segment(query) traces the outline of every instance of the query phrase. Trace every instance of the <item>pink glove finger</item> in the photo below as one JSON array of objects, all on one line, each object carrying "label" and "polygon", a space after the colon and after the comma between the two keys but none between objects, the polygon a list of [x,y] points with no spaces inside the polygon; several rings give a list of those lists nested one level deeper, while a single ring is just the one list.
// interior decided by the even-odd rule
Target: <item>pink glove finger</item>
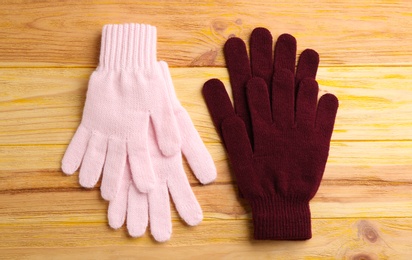
[{"label": "pink glove finger", "polygon": [[115,229],[121,228],[125,222],[127,209],[128,197],[129,186],[133,185],[132,184],[131,179],[131,174],[129,166],[127,161],[123,176],[124,177],[120,178],[119,189],[114,199],[110,201],[108,211],[108,216],[109,226]]},{"label": "pink glove finger", "polygon": [[202,184],[207,184],[213,182],[216,178],[217,172],[212,158],[201,138],[194,126],[187,111],[183,108],[178,99],[174,90],[173,83],[167,63],[161,60],[159,63],[164,77],[166,81],[167,91],[175,111],[175,115],[182,141],[182,151],[189,163],[195,175]]},{"label": "pink glove finger", "polygon": [[203,214],[200,206],[191,188],[186,175],[183,168],[180,157],[176,157],[175,163],[173,164],[174,166],[170,171],[170,177],[167,183],[168,187],[174,203],[179,214],[184,220],[188,224],[192,226],[198,225],[203,219]]},{"label": "pink glove finger", "polygon": [[128,140],[127,148],[133,180],[136,187],[140,192],[146,193],[153,189],[155,181],[155,177],[148,145],[148,136],[149,118],[150,117],[146,116],[140,119],[141,124],[141,128],[133,137],[133,139]]},{"label": "pink glove finger", "polygon": [[145,232],[148,225],[149,206],[148,203],[148,195],[144,193],[139,192],[133,184],[131,184],[128,193],[128,198],[127,221],[127,228],[130,236],[135,237],[141,237]]},{"label": "pink glove finger", "polygon": [[95,186],[98,181],[100,177],[105,159],[107,147],[107,141],[106,137],[99,133],[95,132],[92,135],[88,143],[87,148],[80,171],[79,178],[80,185],[86,188],[91,188]]},{"label": "pink glove finger", "polygon": [[[165,107],[157,113],[151,115],[151,119],[154,127],[158,146],[164,156],[169,156],[180,152],[181,143],[180,136],[178,132],[177,123],[171,106]],[[166,91],[163,85],[161,91]]]},{"label": "pink glove finger", "polygon": [[162,62],[157,62],[156,64],[160,78],[154,90],[161,99],[162,104],[159,106],[157,106],[156,114],[151,115],[152,122],[154,127],[159,149],[160,149],[163,155],[168,156],[175,154],[180,152],[181,136],[179,135],[178,126],[175,118],[174,111],[175,106],[173,98],[169,95],[168,90],[169,88],[167,80],[164,76],[164,70]]},{"label": "pink glove finger", "polygon": [[91,133],[81,125],[80,125],[77,130],[70,143],[66,151],[62,160],[62,169],[64,173],[70,175],[74,173],[79,167],[86,151],[88,141],[90,137]]},{"label": "pink glove finger", "polygon": [[119,187],[119,183],[122,178],[121,176],[125,173],[126,157],[127,157],[125,140],[121,140],[113,138],[109,138],[108,143],[108,149],[103,174],[101,188],[101,194],[104,199],[109,201],[113,199],[116,195],[118,191]]},{"label": "pink glove finger", "polygon": [[202,140],[200,136],[196,130],[187,112],[182,108],[176,115],[182,137],[182,151],[186,158],[193,172],[199,181],[203,184],[207,184],[212,182],[216,179],[217,171],[213,159],[207,149]]},{"label": "pink glove finger", "polygon": [[160,242],[164,242],[170,239],[172,231],[172,227],[169,196],[165,182],[159,182],[157,186],[148,194],[151,233],[156,241]]}]

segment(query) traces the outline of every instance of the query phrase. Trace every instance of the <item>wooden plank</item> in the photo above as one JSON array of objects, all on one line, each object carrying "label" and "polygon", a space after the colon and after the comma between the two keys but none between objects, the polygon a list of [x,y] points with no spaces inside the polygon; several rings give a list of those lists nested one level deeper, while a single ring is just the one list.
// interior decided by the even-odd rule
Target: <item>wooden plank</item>
[{"label": "wooden plank", "polygon": [[[103,1],[18,1],[4,0],[0,12],[0,180],[0,259],[123,259],[127,258],[214,259],[412,259],[412,156],[412,124],[410,117],[412,110],[412,44],[412,28],[411,1],[369,1],[321,0],[263,1],[201,1],[195,2],[182,0],[160,1],[124,0],[114,3]],[[218,169],[218,177],[215,183],[204,186],[199,184],[184,160],[184,166],[192,188],[204,212],[204,221],[198,227],[189,227],[183,223],[172,204],[173,235],[171,240],[165,244],[156,243],[148,232],[140,239],[129,238],[125,226],[116,231],[107,226],[107,203],[101,198],[99,186],[89,190],[79,187],[77,173],[73,176],[65,176],[60,169],[61,158],[80,121],[89,77],[98,61],[101,29],[105,23],[144,22],[158,26],[158,58],[169,62],[178,97],[191,116]],[[229,37],[236,36],[247,39],[255,26],[269,27],[275,37],[287,31],[298,39],[298,53],[308,47],[319,51],[321,58],[318,80],[322,92],[335,92],[341,101],[332,142],[329,159],[319,191],[311,201],[313,239],[307,241],[256,241],[252,239],[252,217],[250,207],[240,199],[226,154],[211,121],[201,94],[201,87],[208,78],[222,78],[229,90],[228,78],[223,59],[222,46]]]},{"label": "wooden plank", "polygon": [[[80,121],[86,93],[88,79],[92,71],[91,69],[23,69],[0,69],[0,84],[2,88],[2,94],[0,98],[0,145],[41,144],[67,144],[72,136]],[[364,68],[354,67],[341,67],[337,68],[321,68],[318,75],[321,90],[334,93],[340,98],[340,105],[334,133],[332,140],[412,140],[412,122],[409,118],[412,111],[412,79],[411,67],[368,67]],[[177,95],[189,113],[196,127],[205,142],[210,143],[216,143],[220,142],[212,123],[201,93],[202,86],[206,80],[214,77],[221,78],[226,84],[229,91],[228,76],[225,68],[172,68],[171,71]]]},{"label": "wooden plank", "polygon": [[[345,189],[355,185],[359,185],[367,187],[382,186],[402,189],[402,185],[410,185],[412,164],[412,159],[409,153],[412,147],[412,142],[333,142],[324,176],[325,185],[329,185],[334,189],[340,186]],[[0,183],[0,192],[14,192],[46,189],[69,188],[79,188],[77,174],[70,176],[65,176],[60,169],[60,162],[66,147],[62,145],[54,145],[52,146],[0,146],[0,171],[2,179]],[[207,144],[208,149],[215,163],[218,173],[216,183],[224,184],[233,182],[233,178],[230,172],[228,160],[222,145],[218,144]],[[185,160],[183,164],[192,185],[197,185],[198,181],[194,178]],[[350,188],[347,192],[353,192]]]},{"label": "wooden plank", "polygon": [[[389,217],[393,218],[412,217],[412,203],[409,198],[412,194],[410,184],[393,186],[365,185],[354,184],[346,186],[340,185],[331,185],[327,182],[323,182],[319,191],[311,202],[312,218],[343,218],[352,217],[357,218],[380,217]],[[1,192],[2,206],[3,211],[0,215],[2,223],[13,222],[17,216],[23,216],[27,214],[38,217],[43,214],[57,216],[63,214],[64,220],[74,219],[79,222],[102,222],[107,223],[106,218],[107,203],[101,198],[99,189],[88,190],[79,187],[73,188],[63,188],[35,190],[18,190],[14,192]],[[216,219],[229,219],[250,218],[251,209],[247,203],[238,197],[236,184],[229,184],[216,183],[206,186],[191,186],[204,212],[205,219],[212,221]],[[173,206],[172,218],[176,221],[180,219]]]},{"label": "wooden plank", "polygon": [[[248,242],[238,242],[231,244],[208,245],[194,246],[168,247],[156,244],[154,247],[146,246],[147,247],[133,245],[96,247],[98,246],[82,247],[52,248],[34,248],[0,249],[0,251],[12,259],[37,259],[42,260],[47,256],[53,259],[70,260],[74,258],[79,259],[129,259],[140,258],[144,259],[148,258],[161,259],[194,259],[198,258],[233,259],[322,259],[330,260],[339,259],[389,259],[394,258],[402,260],[408,260],[411,256],[410,252],[411,248],[402,241],[399,243],[391,242],[390,248],[388,244],[381,244],[377,245],[365,242],[357,237],[354,230],[346,237],[333,241],[332,245],[326,241],[315,243],[311,241],[304,242],[257,241],[252,243]],[[366,244],[367,248],[363,248]],[[323,246],[327,243],[328,246]]]},{"label": "wooden plank", "polygon": [[[355,217],[374,216],[394,217],[411,216],[412,206],[410,200],[412,193],[410,178],[412,163],[412,158],[408,153],[412,146],[412,142],[349,142],[345,143],[333,142],[329,159],[321,186],[312,203],[313,217],[334,217],[351,216]],[[87,191],[79,186],[77,173],[73,176],[64,176],[60,169],[60,162],[65,146],[57,145],[53,146],[17,146],[0,148],[0,172],[2,179],[0,183],[0,196],[11,194],[13,199],[18,193],[24,197],[18,203],[10,201],[9,205],[20,205],[16,209],[16,215],[21,209],[21,201],[27,201],[31,206],[30,198],[37,194],[40,204],[50,196],[54,198],[69,197],[66,193],[80,193],[87,194]],[[193,189],[205,211],[224,218],[233,214],[244,214],[251,210],[244,207],[237,197],[236,184],[230,171],[228,161],[221,145],[207,145],[219,172],[217,179],[213,184],[205,186],[199,184],[190,172],[188,165],[184,163],[188,177]],[[98,185],[92,192],[97,197],[93,203],[100,203]],[[73,203],[83,203],[84,199],[81,195],[78,199],[73,198]],[[218,204],[214,203],[216,196],[220,198]],[[6,198],[2,196],[1,200],[5,204]],[[46,208],[51,207],[47,203]]]},{"label": "wooden plank", "polygon": [[92,256],[99,259],[124,258],[135,256],[143,258],[148,257],[166,257],[189,259],[196,257],[254,258],[258,257],[290,259],[303,259],[307,257],[312,257],[326,259],[357,259],[355,256],[364,256],[360,259],[384,259],[389,257],[399,259],[407,259],[411,256],[412,218],[394,219],[390,218],[386,219],[368,218],[364,219],[353,218],[339,219],[313,219],[312,224],[313,238],[305,242],[283,241],[250,241],[253,228],[249,220],[223,220],[205,221],[196,227],[188,227],[174,221],[174,232],[171,240],[163,244],[158,244],[147,234],[141,238],[130,240],[124,228],[118,231],[111,230],[103,223],[78,223],[42,218],[24,223],[15,223],[2,227],[2,232],[0,253],[17,256],[19,251],[19,259],[36,259],[45,254],[52,258],[59,258],[68,253],[71,258],[88,258]]},{"label": "wooden plank", "polygon": [[286,32],[296,35],[299,45],[299,53],[305,48],[313,48],[320,52],[323,66],[387,64],[403,65],[412,63],[410,57],[412,53],[411,16],[412,2],[407,0],[397,1],[386,0],[372,3],[366,0],[354,1],[339,0],[335,1],[270,1],[262,0],[220,1],[218,5],[213,1],[205,1],[194,4],[190,1],[175,0],[171,1],[147,1],[125,0],[114,3],[99,1],[25,1],[21,4],[8,0],[2,2],[0,13],[0,25],[2,29],[0,48],[1,66],[95,66],[98,60],[101,28],[105,24],[139,22],[157,25],[159,38],[158,57],[167,61],[173,66],[223,66],[224,62],[221,48],[228,37],[235,36],[247,39],[252,29],[258,26],[268,27],[275,37]]}]

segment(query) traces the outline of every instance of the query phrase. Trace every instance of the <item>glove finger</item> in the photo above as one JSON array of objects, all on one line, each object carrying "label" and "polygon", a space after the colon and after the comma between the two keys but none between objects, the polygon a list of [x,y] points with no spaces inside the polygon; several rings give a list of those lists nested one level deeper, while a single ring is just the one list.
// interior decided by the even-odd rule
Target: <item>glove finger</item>
[{"label": "glove finger", "polygon": [[177,109],[176,108],[181,106],[181,105],[177,97],[175,92],[173,83],[169,69],[168,64],[164,61],[159,61],[159,63],[162,73],[164,79],[166,83],[166,90],[170,99],[171,104],[173,109]]},{"label": "glove finger", "polygon": [[298,86],[303,79],[307,78],[311,78],[315,79],[316,77],[317,72],[319,63],[319,56],[317,52],[311,49],[306,49],[300,55],[297,67],[296,72],[295,84]]},{"label": "glove finger", "polygon": [[126,159],[127,157],[125,140],[121,140],[113,138],[109,138],[108,142],[108,146],[106,160],[104,167],[101,188],[101,194],[104,199],[109,201],[113,199],[116,195],[118,191],[119,187],[119,183],[121,180],[125,171]]},{"label": "glove finger", "polygon": [[286,34],[282,34],[278,39],[275,46],[274,69],[272,88],[272,101],[273,117],[275,124],[278,128],[283,128],[292,126],[294,123],[294,112],[295,106],[294,102],[295,88],[294,77],[296,57],[296,40],[292,35]]},{"label": "glove finger", "polygon": [[130,236],[135,237],[141,237],[145,232],[148,225],[149,208],[148,201],[148,194],[139,192],[132,183],[129,187],[128,196],[127,219],[127,228]]},{"label": "glove finger", "polygon": [[64,173],[70,175],[74,173],[78,169],[80,165],[87,148],[87,146],[91,133],[85,129],[81,124],[77,130],[70,143],[66,151],[62,160],[62,169]]},{"label": "glove finger", "polygon": [[288,34],[283,34],[279,36],[275,46],[274,63],[274,70],[275,72],[280,69],[285,69],[291,71],[293,75],[295,71],[296,55],[296,40],[292,35]]},{"label": "glove finger", "polygon": [[229,74],[231,84],[235,110],[237,115],[241,116],[243,120],[245,118],[248,124],[251,121],[246,118],[249,118],[249,111],[247,106],[246,91],[246,85],[247,81],[251,79],[252,75],[250,64],[245,44],[240,38],[234,38],[236,37],[228,39],[224,46],[224,51],[226,63]]},{"label": "glove finger", "polygon": [[232,117],[225,120],[222,124],[222,130],[229,158],[237,180],[238,181],[238,185],[243,195],[247,196],[247,195],[252,193],[251,186],[250,182],[254,183],[256,176],[252,173],[254,172],[253,168],[252,159],[253,153],[251,145],[248,139],[244,123],[239,117]]},{"label": "glove finger", "polygon": [[222,136],[221,129],[221,125],[223,120],[229,117],[235,116],[235,112],[234,110],[228,94],[223,84],[220,80],[216,79],[212,79],[207,81],[204,85],[202,90],[205,101],[219,135]]},{"label": "glove finger", "polygon": [[186,157],[194,173],[201,183],[206,184],[215,180],[216,176],[216,169],[213,160],[202,141],[191,120],[189,115],[181,105],[174,90],[171,76],[166,62],[160,61],[159,63],[162,70],[163,76],[165,78],[167,90],[172,103],[182,141],[182,150]]},{"label": "glove finger", "polygon": [[262,121],[269,125],[272,123],[272,115],[271,111],[269,95],[267,90],[267,86],[265,82],[262,78],[254,77],[247,83],[247,91],[248,103],[251,114],[253,125],[256,126],[260,123],[257,121]]},{"label": "glove finger", "polygon": [[172,231],[172,228],[169,195],[167,189],[166,183],[160,182],[156,186],[148,195],[149,201],[149,205],[150,223],[151,233],[156,241],[160,242],[164,242],[170,239]]},{"label": "glove finger", "polygon": [[316,109],[317,104],[317,100],[319,89],[316,80],[310,78],[306,78],[300,83],[299,92],[297,97],[296,112],[296,123],[299,128],[310,129],[315,127]]},{"label": "glove finger", "polygon": [[193,172],[199,181],[203,184],[207,184],[213,182],[216,178],[217,174],[215,165],[213,159],[207,149],[202,140],[200,136],[196,130],[187,112],[183,109],[177,113],[177,119],[182,138],[182,151],[186,158]]},{"label": "glove finger", "polygon": [[80,185],[86,188],[91,188],[95,186],[98,181],[100,177],[105,159],[107,147],[107,138],[103,135],[97,132],[94,132],[91,137],[88,143],[87,148],[80,171],[79,175],[79,179]]},{"label": "glove finger", "polygon": [[155,138],[148,136],[149,121],[149,117],[145,116],[140,119],[141,128],[135,133],[134,137],[128,140],[127,147],[127,151],[129,158],[131,169],[133,182],[137,189],[141,192],[146,193],[153,189],[155,181],[154,179],[155,177],[152,163],[150,155],[149,148],[148,138]]},{"label": "glove finger", "polygon": [[171,177],[168,180],[167,184],[174,203],[179,214],[187,224],[193,226],[197,225],[201,222],[203,218],[203,214],[200,206],[190,186],[189,182],[182,166],[182,162],[179,156],[179,160],[173,165],[173,172],[169,173]]},{"label": "glove finger", "polygon": [[164,115],[159,117],[152,114],[151,119],[155,128],[157,142],[160,150],[161,150],[163,155],[168,156],[172,155],[178,152],[180,149],[181,140],[177,130],[177,125],[173,115]]},{"label": "glove finger", "polygon": [[317,109],[316,122],[316,128],[320,130],[326,136],[328,140],[330,140],[333,130],[335,120],[339,104],[339,102],[336,96],[328,93],[328,94],[323,95],[319,100]]},{"label": "glove finger", "polygon": [[[267,88],[272,85],[273,67],[273,56],[272,52],[273,40],[271,33],[265,28],[255,28],[252,32],[250,40],[250,57],[251,61],[252,73],[253,77],[259,77],[263,79],[266,83]],[[270,90],[267,91],[270,93]]]},{"label": "glove finger", "polygon": [[181,142],[176,120],[169,95],[167,93],[166,82],[162,76],[157,86],[153,86],[156,90],[156,94],[160,99],[158,100],[159,104],[155,104],[155,112],[152,111],[150,117],[152,122],[155,129],[157,143],[159,148],[164,156],[169,156],[174,154],[180,152],[180,146]]},{"label": "glove finger", "polygon": [[272,108],[273,120],[277,128],[281,129],[290,128],[294,125],[295,117],[295,94],[294,77],[293,73],[288,70],[285,69],[276,71],[276,76],[273,83],[274,84],[272,96]]},{"label": "glove finger", "polygon": [[129,166],[127,161],[123,176],[120,179],[119,185],[119,189],[115,197],[109,202],[108,215],[109,226],[115,229],[119,228],[125,223],[127,208],[129,188],[131,184],[131,174]]}]

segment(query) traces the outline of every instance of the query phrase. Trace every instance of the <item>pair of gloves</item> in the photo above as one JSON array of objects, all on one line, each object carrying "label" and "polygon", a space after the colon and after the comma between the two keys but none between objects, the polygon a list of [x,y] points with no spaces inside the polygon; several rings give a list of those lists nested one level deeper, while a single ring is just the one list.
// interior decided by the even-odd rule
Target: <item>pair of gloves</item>
[{"label": "pair of gloves", "polygon": [[82,120],[64,155],[62,162],[62,171],[67,174],[73,174],[80,166],[79,181],[82,187],[93,188],[102,176],[101,187],[101,194],[104,199],[109,201],[108,218],[110,227],[118,229],[127,221],[128,233],[134,237],[143,236],[150,220],[151,233],[156,240],[162,242],[170,239],[172,231],[169,192],[181,217],[190,225],[197,225],[203,218],[202,210],[192,191],[182,164],[182,153],[184,154],[192,170],[201,183],[206,184],[216,180],[216,169],[212,159],[190,119],[188,114],[177,99],[172,82],[167,63],[156,59],[156,28],[150,25],[138,24],[126,24],[122,25],[107,25],[103,27],[99,65],[90,78]]},{"label": "pair of gloves", "polygon": [[[82,121],[65,153],[62,163],[63,173],[72,174],[81,166],[79,177],[81,186],[89,188],[94,187],[102,174],[101,192],[103,198],[110,201],[108,213],[109,225],[114,228],[122,227],[127,218],[127,228],[131,236],[136,237],[143,235],[150,219],[151,234],[158,241],[170,240],[171,230],[169,192],[180,215],[189,225],[197,225],[202,219],[202,211],[191,189],[182,166],[182,152],[187,159],[194,173],[202,184],[211,183],[216,177],[216,171],[213,161],[195,129],[188,114],[176,98],[167,64],[156,60],[156,28],[148,25],[128,24],[123,25],[108,25],[103,28],[101,51],[99,66],[91,76]],[[318,101],[318,85],[315,79],[319,61],[318,54],[312,50],[305,50],[301,55],[295,72],[296,40],[290,35],[280,35],[272,55],[272,37],[269,31],[263,28],[257,28],[252,33],[250,41],[250,61],[247,54],[245,43],[238,38],[231,38],[225,43],[224,51],[233,93],[234,108],[222,83],[215,78],[204,84],[203,93],[213,121],[227,151],[238,184],[240,196],[247,200],[252,209],[255,239],[277,239],[300,240],[311,238],[311,222],[309,202],[318,190],[328,156],[329,146],[338,105],[338,99],[332,94],[323,95]]]}]

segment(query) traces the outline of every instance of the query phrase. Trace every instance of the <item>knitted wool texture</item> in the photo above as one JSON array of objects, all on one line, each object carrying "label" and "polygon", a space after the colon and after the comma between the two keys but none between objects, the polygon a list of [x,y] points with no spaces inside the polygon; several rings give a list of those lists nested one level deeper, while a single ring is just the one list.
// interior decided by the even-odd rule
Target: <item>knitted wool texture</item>
[{"label": "knitted wool texture", "polygon": [[[127,219],[127,227],[129,234],[133,237],[139,237],[144,234],[150,218],[151,233],[156,241],[163,242],[169,240],[172,232],[169,193],[174,201],[177,211],[186,223],[192,226],[199,224],[203,217],[202,211],[193,193],[183,168],[181,153],[166,157],[157,146],[154,126],[150,123],[149,130],[149,151],[155,174],[155,188],[147,193],[140,192],[133,183],[131,172],[128,163],[121,181],[121,187],[115,198],[110,201],[108,213],[109,225],[117,230]],[[182,151],[190,165],[193,172],[202,184],[211,183],[216,177],[216,169],[212,159],[195,128],[189,116],[176,97],[166,62],[159,62],[167,83],[167,91],[172,102],[174,114],[177,120],[182,142]]]},{"label": "knitted wool texture", "polygon": [[[107,200],[113,199],[119,188],[120,177],[125,171],[126,160],[128,156],[133,179],[137,188],[142,192],[147,192],[154,187],[155,179],[154,171],[149,150],[149,142],[157,145],[162,154],[170,156],[175,154],[179,154],[181,142],[175,116],[166,89],[166,83],[156,58],[156,28],[150,25],[138,24],[127,24],[123,25],[105,25],[103,30],[99,65],[90,77],[82,121],[68,147],[62,161],[62,170],[67,174],[72,174],[80,167],[79,181],[82,186],[88,188],[94,187],[103,172],[101,188],[102,197]],[[153,124],[154,134],[149,134],[149,124]]]},{"label": "knitted wool texture", "polygon": [[330,141],[338,105],[338,99],[332,94],[323,95],[318,102],[318,85],[315,79],[319,60],[317,52],[306,49],[301,55],[295,73],[296,41],[291,35],[280,35],[275,47],[274,60],[272,56],[272,38],[270,32],[263,28],[257,28],[252,33],[250,43],[251,62],[249,62],[244,42],[237,38],[231,38],[226,42],[224,50],[232,88],[234,103],[234,109],[222,83],[216,79],[210,80],[204,84],[203,93],[212,118],[226,148],[241,194],[251,204],[255,239],[275,239],[300,240],[312,238],[309,202],[316,193],[321,181],[328,155]]}]

